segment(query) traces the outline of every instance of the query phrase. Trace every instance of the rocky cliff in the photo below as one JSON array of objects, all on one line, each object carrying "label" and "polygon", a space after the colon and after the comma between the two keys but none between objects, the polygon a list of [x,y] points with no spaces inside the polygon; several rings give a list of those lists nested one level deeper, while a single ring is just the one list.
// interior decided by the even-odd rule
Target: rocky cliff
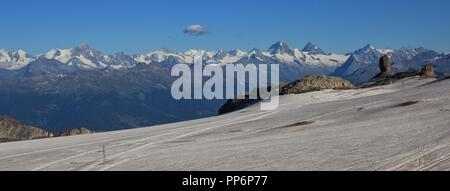
[{"label": "rocky cliff", "polygon": [[295,94],[307,93],[308,92],[325,90],[330,89],[340,89],[338,90],[347,89],[352,89],[354,88],[353,84],[348,81],[338,77],[324,76],[319,76],[311,75],[304,78],[289,84],[283,87],[280,92],[280,95]]},{"label": "rocky cliff", "polygon": [[62,132],[48,132],[39,128],[32,126],[24,124],[17,120],[7,116],[0,116],[0,142],[18,141],[35,139],[55,137],[62,136],[73,136],[75,135],[90,134],[94,132],[90,130],[85,128],[78,128],[68,129]]},{"label": "rocky cliff", "polygon": [[53,137],[52,133],[43,130],[32,126],[26,125],[12,118],[5,116],[0,116],[0,142],[12,141],[27,140],[40,138],[44,138]]}]

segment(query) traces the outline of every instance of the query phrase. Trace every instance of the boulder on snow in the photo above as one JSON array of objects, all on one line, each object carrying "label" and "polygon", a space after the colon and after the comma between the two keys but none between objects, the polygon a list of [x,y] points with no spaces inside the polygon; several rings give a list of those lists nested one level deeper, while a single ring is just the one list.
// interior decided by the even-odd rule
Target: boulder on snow
[{"label": "boulder on snow", "polygon": [[434,68],[432,64],[428,64],[424,66],[421,71],[420,74],[421,77],[430,78],[435,78],[436,76]]},{"label": "boulder on snow", "polygon": [[385,55],[380,58],[379,65],[380,73],[379,73],[373,78],[391,78],[392,76],[392,72],[391,68],[390,59],[388,55]]},{"label": "boulder on snow", "polygon": [[321,76],[309,75],[302,79],[291,83],[283,87],[280,92],[280,95],[295,94],[307,93],[308,92],[325,90],[330,89],[351,89],[355,88],[353,84],[348,81],[338,77],[325,76]]}]

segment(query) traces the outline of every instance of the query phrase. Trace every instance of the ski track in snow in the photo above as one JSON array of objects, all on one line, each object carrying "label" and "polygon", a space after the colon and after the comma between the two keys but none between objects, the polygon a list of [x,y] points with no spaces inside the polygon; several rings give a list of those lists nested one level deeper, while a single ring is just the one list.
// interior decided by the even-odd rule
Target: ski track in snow
[{"label": "ski track in snow", "polygon": [[[222,124],[222,125],[204,129],[192,132],[176,137],[172,139],[160,141],[161,142],[165,142],[185,137],[191,135],[203,132],[211,129],[233,124],[233,122],[242,118],[248,118],[257,114],[250,114],[234,119],[230,119],[213,122],[205,124],[201,124],[187,127],[169,132],[164,134],[138,139],[133,141],[129,141],[116,145],[108,146],[108,149],[115,148],[121,146],[143,141],[158,137],[166,136],[180,132],[190,129],[203,126],[208,126],[218,124]],[[85,152],[69,157],[48,163],[34,169],[32,171],[42,170],[53,165],[83,156],[89,154],[94,153],[100,150],[93,150],[91,151]],[[118,153],[114,155],[105,158],[108,159],[121,156],[127,153],[134,152],[145,148],[160,143],[155,141],[155,143],[151,143],[140,146],[122,153]],[[32,154],[49,151],[51,150],[42,150],[44,151],[39,151],[12,156],[4,157],[0,159],[3,159]],[[101,141],[93,143],[87,144],[82,144],[74,146],[69,146],[72,147],[81,146],[94,144],[101,143],[106,143],[115,141],[117,140],[110,140],[106,141]],[[100,164],[100,162],[97,162],[81,170],[88,170]],[[61,148],[50,149],[53,150],[64,149],[69,147],[59,147]],[[126,138],[124,139],[131,139],[136,137],[134,136]],[[109,168],[101,168],[105,170]],[[112,167],[116,165],[110,165]],[[119,162],[123,163],[124,161]]]}]

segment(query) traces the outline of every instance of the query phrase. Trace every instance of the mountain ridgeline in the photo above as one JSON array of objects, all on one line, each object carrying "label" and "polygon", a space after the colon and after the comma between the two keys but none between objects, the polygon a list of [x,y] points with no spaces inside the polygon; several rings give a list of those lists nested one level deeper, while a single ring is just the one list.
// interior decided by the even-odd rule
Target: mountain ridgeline
[{"label": "mountain ridgeline", "polygon": [[433,64],[437,74],[450,73],[450,54],[442,54],[422,48],[393,50],[387,49],[378,49],[370,45],[349,54],[339,54],[327,53],[318,46],[310,42],[302,49],[293,48],[283,42],[277,42],[267,50],[255,49],[247,52],[237,49],[228,51],[224,50],[217,51],[191,50],[181,53],[165,49],[142,54],[130,55],[119,53],[107,55],[85,44],[69,49],[54,49],[42,55],[32,56],[21,50],[14,52],[0,50],[0,114],[11,116],[28,124],[42,128],[47,131],[56,131],[76,127],[85,127],[97,132],[156,125],[217,115],[217,111],[227,100],[174,100],[171,95],[171,85],[176,78],[170,76],[172,66],[176,64],[192,64],[194,55],[203,55],[204,64],[212,64],[223,66],[230,64],[280,64],[280,80],[285,83],[293,82],[307,75],[330,75],[343,78],[355,84],[360,84],[371,79],[379,72],[378,65],[379,58],[384,55],[390,55],[393,73],[415,71],[427,64]]},{"label": "mountain ridgeline", "polygon": [[85,128],[77,128],[67,129],[63,131],[57,132],[49,132],[39,128],[33,126],[27,125],[10,117],[6,116],[0,116],[0,143],[3,142],[18,141],[36,139],[48,138],[52,137],[71,136],[87,134],[94,133],[90,130]]}]

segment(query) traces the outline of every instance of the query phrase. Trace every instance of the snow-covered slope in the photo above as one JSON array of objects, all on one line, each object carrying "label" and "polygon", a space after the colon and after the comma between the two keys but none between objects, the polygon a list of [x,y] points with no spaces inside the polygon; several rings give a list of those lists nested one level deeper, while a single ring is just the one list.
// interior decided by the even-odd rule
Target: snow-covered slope
[{"label": "snow-covered slope", "polygon": [[[432,79],[420,80],[413,77],[382,87],[355,90],[314,92],[305,94],[282,96],[280,108],[273,111],[260,111],[258,105],[226,115],[198,120],[152,127],[71,137],[65,137],[0,144],[0,170],[450,170],[450,118],[450,80],[436,81]],[[105,147],[105,159],[101,150]]]},{"label": "snow-covered slope", "polygon": [[[92,48],[87,44],[83,44],[77,47],[68,49],[54,49],[43,55],[44,58],[57,60],[62,63],[71,66],[81,69],[85,69],[89,70],[106,68],[107,66],[113,64],[108,64],[109,58],[99,51]],[[120,64],[126,65],[126,63],[122,63]]]},{"label": "snow-covered slope", "polygon": [[162,63],[167,63],[171,64],[182,63],[191,64],[193,63],[193,59],[195,55],[202,55],[204,59],[204,60],[208,60],[212,58],[213,58],[216,53],[212,51],[209,51],[194,49],[189,50],[182,53],[175,52],[167,49],[162,49],[152,52],[148,52],[144,54],[140,54],[134,55],[134,57],[135,61],[143,63],[149,64],[153,62]]}]

